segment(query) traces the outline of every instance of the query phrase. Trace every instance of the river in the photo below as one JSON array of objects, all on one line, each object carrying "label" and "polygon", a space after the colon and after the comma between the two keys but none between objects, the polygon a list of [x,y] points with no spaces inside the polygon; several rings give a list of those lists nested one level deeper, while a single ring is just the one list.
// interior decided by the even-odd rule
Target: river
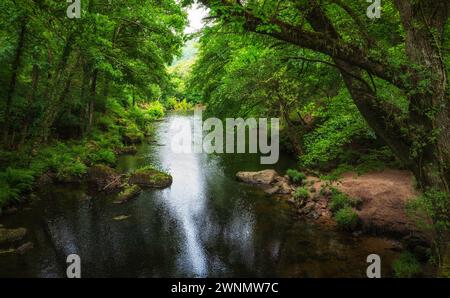
[{"label": "river", "polygon": [[[392,250],[392,242],[382,238],[353,235],[321,227],[307,222],[296,216],[295,211],[288,203],[266,196],[261,190],[237,182],[234,177],[237,171],[243,170],[250,171],[268,168],[259,164],[259,156],[247,154],[208,155],[204,154],[174,154],[170,148],[172,136],[171,126],[176,121],[192,121],[192,115],[171,114],[157,125],[154,140],[140,146],[137,155],[120,157],[118,168],[122,171],[128,171],[152,163],[169,172],[173,177],[173,186],[164,190],[146,190],[136,199],[124,205],[113,204],[114,196],[90,194],[84,186],[52,186],[37,193],[37,198],[16,214],[0,218],[0,223],[9,228],[24,227],[28,229],[27,240],[34,243],[34,248],[25,255],[0,254],[0,277],[65,277],[66,268],[65,257],[70,254],[80,255],[82,277],[366,277],[366,259],[369,254],[378,253],[382,259],[382,274],[389,277],[392,260],[399,255]],[[274,168],[282,173],[296,162],[283,156]],[[118,216],[129,216],[123,220],[114,220]]]}]

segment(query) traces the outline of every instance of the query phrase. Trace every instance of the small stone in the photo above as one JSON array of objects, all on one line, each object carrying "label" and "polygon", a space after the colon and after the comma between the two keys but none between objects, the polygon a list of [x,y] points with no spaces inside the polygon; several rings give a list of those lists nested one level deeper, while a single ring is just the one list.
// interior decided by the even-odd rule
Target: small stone
[{"label": "small stone", "polygon": [[117,216],[113,218],[113,220],[118,221],[122,221],[127,219],[131,216],[122,215],[121,216]]},{"label": "small stone", "polygon": [[15,252],[20,255],[22,255],[26,253],[32,249],[34,248],[34,244],[32,242],[28,242],[24,244],[17,248]]},{"label": "small stone", "polygon": [[355,237],[358,237],[362,235],[362,231],[356,231],[351,234]]}]

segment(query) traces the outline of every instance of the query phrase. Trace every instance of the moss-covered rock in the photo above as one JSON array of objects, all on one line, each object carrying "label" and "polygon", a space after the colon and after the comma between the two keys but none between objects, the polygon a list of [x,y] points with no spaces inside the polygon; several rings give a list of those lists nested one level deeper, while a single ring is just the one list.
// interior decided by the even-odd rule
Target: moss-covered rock
[{"label": "moss-covered rock", "polygon": [[120,176],[115,170],[105,165],[100,164],[96,165],[95,165],[89,169],[87,177],[89,183],[97,188],[97,190],[102,191],[100,190],[105,190],[105,186],[106,187],[116,180],[118,180]]},{"label": "moss-covered rock", "polygon": [[122,204],[127,202],[135,198],[141,193],[142,189],[137,185],[126,185],[123,191],[119,193],[117,199],[113,202],[117,204]]},{"label": "moss-covered rock", "polygon": [[124,143],[129,145],[138,144],[142,143],[144,139],[144,135],[142,132],[136,131],[132,131],[134,132],[126,132],[123,136],[123,141]]},{"label": "moss-covered rock", "polygon": [[133,145],[129,146],[127,146],[117,149],[116,153],[120,155],[132,154],[136,154],[137,152],[137,147]]},{"label": "moss-covered rock", "polygon": [[28,231],[24,228],[10,229],[0,228],[0,245],[13,243],[19,241],[23,239],[27,232]]},{"label": "moss-covered rock", "polygon": [[157,170],[151,167],[144,167],[146,168],[139,169],[130,175],[129,182],[131,184],[138,185],[143,188],[164,188],[169,187],[172,183],[172,176],[166,173]]}]

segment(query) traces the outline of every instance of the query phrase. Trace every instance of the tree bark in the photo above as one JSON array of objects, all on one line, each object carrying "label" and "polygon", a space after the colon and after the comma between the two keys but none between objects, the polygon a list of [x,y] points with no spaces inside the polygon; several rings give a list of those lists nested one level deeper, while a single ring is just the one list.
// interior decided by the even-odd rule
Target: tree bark
[{"label": "tree bark", "polygon": [[[450,5],[448,1],[433,1],[429,0],[411,1],[396,0],[395,4],[400,13],[401,18],[406,35],[406,52],[411,63],[418,66],[413,78],[414,84],[419,87],[422,82],[426,82],[426,90],[419,88],[408,97],[410,102],[409,114],[409,127],[412,135],[422,142],[415,141],[413,149],[420,172],[416,176],[422,190],[432,190],[450,194],[450,97],[447,73],[442,52],[444,29],[449,16]],[[447,267],[450,272],[450,237],[448,229],[435,228],[436,248],[439,257],[438,262],[441,268]],[[450,218],[448,209],[443,211],[436,199],[430,198],[434,214],[433,221],[436,227],[441,222],[448,222]]]},{"label": "tree bark", "polygon": [[87,133],[90,134],[92,130],[94,113],[94,106],[97,93],[97,87],[98,69],[95,69],[92,74],[91,84],[91,88],[90,93],[88,105],[88,118]]}]

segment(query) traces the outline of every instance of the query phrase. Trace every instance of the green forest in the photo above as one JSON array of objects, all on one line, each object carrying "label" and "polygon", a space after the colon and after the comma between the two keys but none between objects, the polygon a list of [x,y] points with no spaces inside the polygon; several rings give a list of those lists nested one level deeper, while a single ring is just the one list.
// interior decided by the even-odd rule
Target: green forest
[{"label": "green forest", "polygon": [[[343,174],[351,172],[364,176],[390,169],[411,175],[413,197],[401,207],[427,239],[425,259],[419,262],[420,253],[405,248],[393,264],[395,277],[414,277],[426,265],[431,276],[450,277],[450,23],[450,3],[445,0],[382,0],[382,7],[370,7],[370,1],[316,0],[81,0],[81,17],[69,18],[67,14],[70,3],[52,0],[1,0],[0,8],[0,207],[3,212],[29,204],[44,177],[51,177],[53,184],[67,185],[85,179],[94,168],[116,168],[122,155],[135,154],[155,133],[158,124],[172,114],[189,114],[197,107],[205,108],[204,117],[231,118],[280,118],[280,144],[283,156],[296,161],[285,173],[295,188],[292,197],[296,206],[307,205],[309,198],[326,196],[333,219],[345,234],[355,231],[364,210],[350,194],[336,186]],[[203,28],[187,33],[192,6],[204,11]],[[135,177],[149,170],[156,179],[166,179],[172,171],[154,163],[136,171]],[[126,200],[137,192],[133,186],[128,186],[119,194]],[[315,177],[325,183],[318,192],[308,177]],[[369,17],[370,9],[380,11],[380,17]],[[387,177],[395,189],[398,176]],[[104,185],[105,190],[116,180]]]}]

